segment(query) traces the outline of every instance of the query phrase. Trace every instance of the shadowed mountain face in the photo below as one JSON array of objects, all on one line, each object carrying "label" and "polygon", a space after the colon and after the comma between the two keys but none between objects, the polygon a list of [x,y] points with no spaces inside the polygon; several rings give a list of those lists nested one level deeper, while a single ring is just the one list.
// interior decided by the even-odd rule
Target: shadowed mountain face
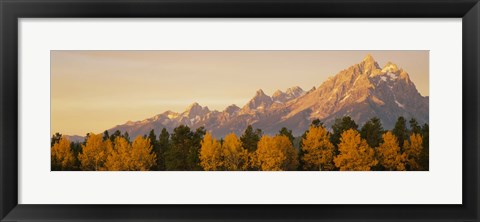
[{"label": "shadowed mountain face", "polygon": [[117,130],[129,133],[132,138],[141,135],[148,134],[152,128],[158,133],[164,127],[170,131],[182,123],[194,129],[203,126],[216,137],[220,138],[231,132],[241,135],[248,125],[262,129],[265,134],[276,134],[283,126],[291,129],[296,136],[300,135],[306,130],[313,119],[321,119],[329,128],[335,119],[346,115],[350,116],[360,125],[375,116],[379,118],[386,129],[392,129],[399,115],[408,118],[415,117],[419,123],[428,123],[429,115],[429,99],[420,95],[406,71],[389,61],[382,69],[372,56],[368,55],[359,63],[351,66],[325,81],[317,88],[306,91],[297,86],[289,88],[285,92],[278,90],[271,96],[266,95],[261,89],[256,92],[254,97],[241,108],[233,104],[222,111],[212,111],[197,103],[191,104],[182,114],[168,111],[142,121],[130,122],[116,126],[108,130],[111,133]]}]

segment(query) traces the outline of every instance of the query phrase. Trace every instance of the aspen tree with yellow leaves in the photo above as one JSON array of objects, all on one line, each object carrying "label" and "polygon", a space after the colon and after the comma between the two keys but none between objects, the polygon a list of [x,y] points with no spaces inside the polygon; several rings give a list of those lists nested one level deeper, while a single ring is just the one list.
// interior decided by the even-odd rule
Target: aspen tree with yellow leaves
[{"label": "aspen tree with yellow leaves", "polygon": [[288,137],[282,135],[278,135],[273,137],[269,136],[262,136],[258,144],[258,148],[255,152],[255,159],[254,163],[257,168],[264,171],[273,171],[292,170],[296,170],[298,166],[298,162],[297,151],[293,146]]},{"label": "aspen tree with yellow leaves", "polygon": [[334,162],[337,167],[342,171],[367,171],[371,170],[371,167],[375,166],[378,162],[375,158],[375,153],[374,149],[369,146],[365,140],[361,138],[359,132],[353,129],[349,129],[341,134],[340,143],[338,144],[339,154],[334,158]]},{"label": "aspen tree with yellow leaves", "polygon": [[87,171],[93,171],[104,170],[104,164],[107,158],[108,152],[113,149],[112,144],[110,140],[103,141],[103,134],[98,134],[90,133],[87,140],[85,145],[82,145],[82,152],[78,156],[80,163],[80,169]]},{"label": "aspen tree with yellow leaves", "polygon": [[75,162],[75,157],[70,147],[70,142],[68,139],[64,138],[60,138],[58,142],[55,143],[51,149],[51,166],[52,170],[71,170],[74,168]]},{"label": "aspen tree with yellow leaves", "polygon": [[410,136],[410,140],[405,140],[404,143],[404,152],[406,153],[407,163],[410,171],[411,170],[419,170],[420,168],[419,159],[423,149],[423,139],[421,135],[420,134],[412,133]]},{"label": "aspen tree with yellow leaves", "polygon": [[314,127],[316,126],[311,126],[307,132],[305,137],[302,141],[302,145],[301,147],[302,151],[303,168],[306,170],[332,170],[336,167],[333,162],[335,148],[330,141],[330,137],[328,131],[322,126]]},{"label": "aspen tree with yellow leaves", "polygon": [[130,170],[132,165],[131,161],[131,147],[127,140],[123,137],[115,137],[114,140],[114,149],[109,152],[107,158],[105,165],[106,169],[110,171],[125,171]]},{"label": "aspen tree with yellow leaves", "polygon": [[403,171],[407,168],[405,168],[406,155],[405,153],[401,153],[397,138],[392,132],[388,131],[382,135],[383,142],[378,148],[378,156],[380,164],[387,170],[393,171],[391,170]]},{"label": "aspen tree with yellow leaves", "polygon": [[154,167],[157,161],[156,159],[156,155],[153,151],[153,148],[149,139],[139,136],[133,141],[132,146],[131,157],[132,163],[131,170],[140,171],[145,171],[149,170],[153,167]]},{"label": "aspen tree with yellow leaves", "polygon": [[213,137],[211,133],[207,132],[202,141],[201,140],[200,159],[200,164],[204,170],[209,171],[221,170],[222,165],[221,152],[221,146],[220,142],[216,140],[217,139]]},{"label": "aspen tree with yellow leaves", "polygon": [[222,145],[221,154],[222,152],[223,166],[224,170],[236,171],[239,170],[246,170],[248,166],[248,151],[242,147],[242,144],[240,140],[234,133],[231,133],[226,136],[224,141]]}]

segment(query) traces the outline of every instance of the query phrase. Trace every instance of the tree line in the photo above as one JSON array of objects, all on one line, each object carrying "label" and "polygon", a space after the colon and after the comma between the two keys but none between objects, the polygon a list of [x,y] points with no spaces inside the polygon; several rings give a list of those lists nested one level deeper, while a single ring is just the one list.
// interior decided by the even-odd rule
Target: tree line
[{"label": "tree line", "polygon": [[55,171],[63,170],[108,171],[144,171],[148,170],[165,171],[238,171],[243,170],[260,171],[293,171],[297,170],[316,171],[378,171],[429,170],[428,124],[421,125],[413,118],[408,121],[403,117],[398,118],[392,130],[385,130],[379,119],[375,117],[366,122],[361,128],[349,116],[336,119],[329,132],[321,121],[313,120],[308,130],[298,137],[294,137],[291,130],[283,128],[275,135],[264,135],[262,131],[249,125],[240,137],[232,133],[218,139],[201,127],[195,130],[183,125],[178,126],[170,134],[164,127],[158,137],[152,129],[148,135],[140,136],[131,141],[127,132],[115,131],[111,136],[107,130],[102,134],[88,133],[83,142],[71,142],[59,133],[55,133],[51,139],[51,169]]}]

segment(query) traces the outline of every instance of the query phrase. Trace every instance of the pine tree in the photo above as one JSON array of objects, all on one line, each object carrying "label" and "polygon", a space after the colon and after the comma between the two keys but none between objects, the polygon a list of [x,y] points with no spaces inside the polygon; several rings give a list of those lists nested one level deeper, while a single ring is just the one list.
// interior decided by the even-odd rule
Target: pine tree
[{"label": "pine tree", "polygon": [[156,154],[156,155],[158,159],[159,149],[160,149],[158,140],[156,135],[154,129],[151,129],[149,133],[148,138],[152,147],[152,152]]},{"label": "pine tree", "polygon": [[190,163],[189,162],[189,153],[192,146],[192,142],[193,134],[188,126],[184,125],[179,125],[181,126],[176,127],[173,132],[171,136],[171,143],[169,149],[165,153],[165,164],[166,170],[172,171],[176,171],[189,170]]},{"label": "pine tree", "polygon": [[382,135],[384,131],[383,127],[379,118],[375,117],[373,118],[372,118],[363,125],[360,131],[361,137],[366,140],[369,146],[373,148],[375,148],[379,146],[382,141]]},{"label": "pine tree", "polygon": [[257,148],[257,145],[262,135],[262,134],[261,130],[258,129],[254,131],[252,126],[250,125],[248,125],[242,136],[241,135],[240,139],[242,143],[242,146],[250,152],[254,152]]},{"label": "pine tree", "polygon": [[121,132],[118,130],[116,130],[111,136],[110,134],[110,138],[111,142],[114,142],[116,138],[121,136]]},{"label": "pine tree", "polygon": [[53,136],[52,134],[51,141],[51,147],[55,146],[53,145],[57,143],[61,140],[62,137],[62,134],[61,134],[57,132],[57,134],[56,132]]},{"label": "pine tree", "polygon": [[404,139],[405,141],[408,137],[408,132],[405,119],[403,116],[399,116],[401,117],[398,117],[397,122],[396,121],[393,131],[392,129],[393,134],[397,137],[401,150],[403,150],[404,145]]},{"label": "pine tree", "polygon": [[409,122],[410,128],[410,132],[413,133],[420,134],[422,133],[422,129],[419,124],[415,118],[411,118]]},{"label": "pine tree", "polygon": [[122,136],[124,138],[130,143],[131,142],[129,134],[126,130]]},{"label": "pine tree", "polygon": [[[358,126],[349,116],[345,116],[342,118],[337,118],[332,126],[333,133],[331,137],[331,141],[334,146],[338,147],[342,133],[350,129],[352,129],[357,130]],[[335,152],[338,154],[338,151]]]},{"label": "pine tree", "polygon": [[301,158],[303,161],[303,169],[308,170],[333,170],[335,167],[333,160],[335,150],[333,145],[330,141],[329,134],[327,130],[324,127],[320,126],[319,127],[311,126],[308,131],[305,137],[301,142],[302,146],[302,154]]},{"label": "pine tree", "polygon": [[103,134],[103,139],[102,137],[103,141],[110,139],[109,133],[106,129]]},{"label": "pine tree", "polygon": [[170,135],[166,129],[167,128],[163,128],[159,136],[158,144],[159,148],[157,155],[157,164],[158,170],[165,170],[165,154],[168,149],[169,149],[170,141],[169,142]]},{"label": "pine tree", "polygon": [[379,163],[387,170],[396,170],[401,171],[405,170],[406,154],[401,153],[397,138],[389,131],[382,135],[383,140],[378,149],[378,153]]},{"label": "pine tree", "polygon": [[293,146],[293,144],[295,138],[292,133],[292,130],[288,130],[286,127],[282,127],[278,134],[276,135],[282,135],[286,136],[291,142]]},{"label": "pine tree", "polygon": [[429,170],[429,126],[426,122],[422,127],[422,137],[423,139],[422,144],[423,148],[419,158],[419,163],[422,171],[423,170]]},{"label": "pine tree", "polygon": [[320,120],[319,119],[316,119],[312,120],[312,121],[310,126],[317,127],[324,127],[324,123]]},{"label": "pine tree", "polygon": [[204,127],[200,127],[195,130],[195,131],[192,136],[191,141],[191,146],[188,153],[188,169],[191,170],[202,170],[202,168],[200,164],[199,154],[201,146],[201,142],[203,139],[206,133],[206,131]]},{"label": "pine tree", "polygon": [[338,147],[340,153],[334,158],[334,162],[337,167],[342,171],[369,171],[374,166],[379,162],[375,159],[375,153],[373,149],[369,146],[365,140],[361,138],[359,132],[353,129],[350,129],[342,133]]}]

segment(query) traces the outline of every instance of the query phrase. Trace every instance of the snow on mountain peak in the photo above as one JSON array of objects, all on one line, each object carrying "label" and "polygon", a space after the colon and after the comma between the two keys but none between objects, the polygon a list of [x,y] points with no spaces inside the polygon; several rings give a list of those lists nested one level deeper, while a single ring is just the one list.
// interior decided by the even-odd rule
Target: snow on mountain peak
[{"label": "snow on mountain peak", "polygon": [[192,117],[205,115],[207,113],[211,111],[207,108],[209,107],[204,107],[200,106],[197,102],[195,102],[188,106],[186,110],[183,114],[183,116]]},{"label": "snow on mountain peak", "polygon": [[395,73],[399,71],[399,70],[396,64],[395,64],[391,62],[387,62],[387,63],[382,70],[382,72],[386,73],[388,72]]},{"label": "snow on mountain peak", "polygon": [[348,115],[360,124],[375,116],[381,119],[386,129],[394,126],[396,118],[401,115],[415,117],[418,121],[428,122],[428,97],[421,96],[405,71],[393,63],[389,62],[381,69],[371,55],[367,55],[362,62],[354,64],[330,77],[319,86],[313,88],[306,92],[298,86],[294,86],[285,90],[276,90],[271,97],[265,94],[262,89],[257,90],[254,96],[241,109],[233,104],[225,108],[224,112],[210,111],[207,107],[203,107],[196,102],[192,104],[182,113],[168,111],[160,115],[157,121],[151,118],[146,121],[130,122],[124,125],[120,125],[109,130],[129,131],[130,136],[143,135],[153,128],[158,131],[165,127],[170,131],[181,124],[185,124],[192,128],[204,126],[207,130],[211,130],[217,137],[221,137],[233,131],[241,134],[247,124],[254,124],[255,127],[264,129],[267,134],[277,133],[280,127],[286,127],[293,130],[296,135],[301,135],[309,126],[312,118],[319,118],[327,125],[333,124],[336,117]]},{"label": "snow on mountain peak", "polygon": [[375,73],[379,71],[380,68],[378,64],[373,57],[369,53],[362,61],[360,64],[360,65],[363,69],[363,73],[370,75]]},{"label": "snow on mountain peak", "polygon": [[286,90],[286,94],[287,94],[294,97],[298,97],[304,94],[305,92],[302,88],[298,86],[294,86],[294,87],[289,88]]}]

